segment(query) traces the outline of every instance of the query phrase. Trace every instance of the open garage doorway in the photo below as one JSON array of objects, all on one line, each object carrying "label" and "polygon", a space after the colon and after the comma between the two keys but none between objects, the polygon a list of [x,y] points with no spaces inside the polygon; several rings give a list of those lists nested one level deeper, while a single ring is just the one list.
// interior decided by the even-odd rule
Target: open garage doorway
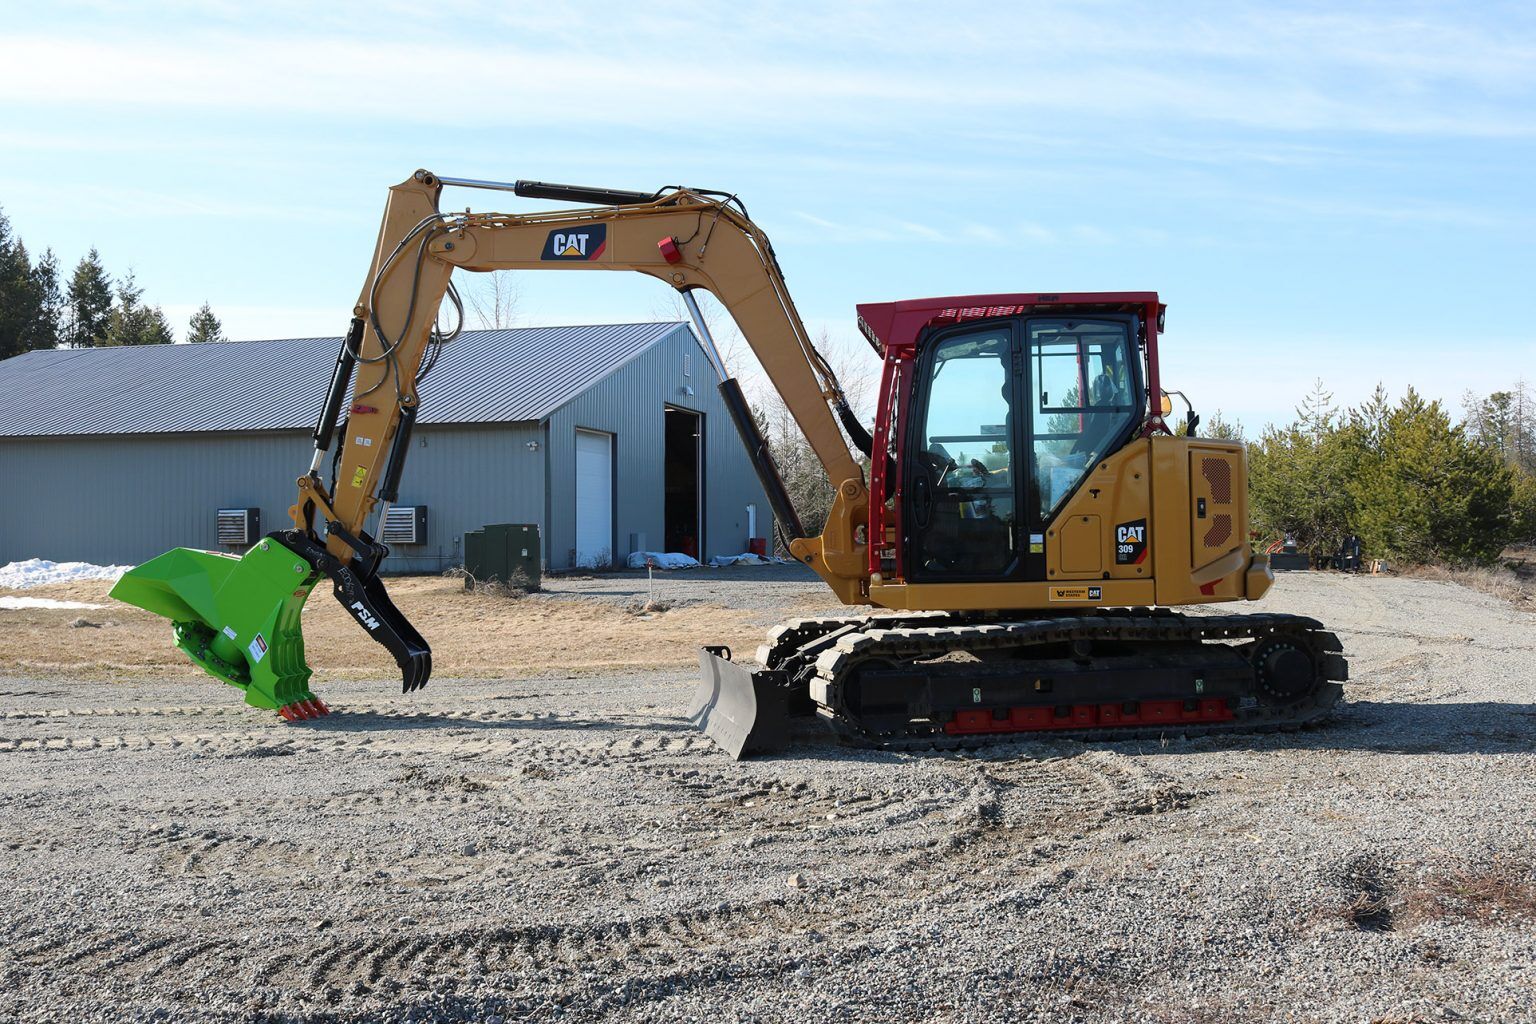
[{"label": "open garage doorway", "polygon": [[664,490],[664,551],[684,553],[701,559],[703,527],[701,509],[702,483],[702,416],[695,412],[668,406],[665,411]]}]

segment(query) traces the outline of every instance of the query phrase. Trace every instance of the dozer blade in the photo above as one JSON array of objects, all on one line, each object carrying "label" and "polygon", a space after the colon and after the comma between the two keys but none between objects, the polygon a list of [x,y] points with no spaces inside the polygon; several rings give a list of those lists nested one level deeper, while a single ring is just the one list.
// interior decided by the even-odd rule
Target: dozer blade
[{"label": "dozer blade", "polygon": [[176,548],[126,573],[111,590],[111,597],[172,619],[176,645],[209,674],[244,691],[246,704],[275,711],[287,719],[316,717],[329,711],[307,687],[311,673],[305,660],[299,615],[319,575],[306,559],[268,537],[239,557],[185,548]]},{"label": "dozer blade", "polygon": [[701,680],[688,710],[689,720],[736,760],[750,754],[776,751],[787,745],[789,729],[787,694],[780,673],[763,670],[753,672],[732,662],[728,647],[706,647],[700,650]]}]

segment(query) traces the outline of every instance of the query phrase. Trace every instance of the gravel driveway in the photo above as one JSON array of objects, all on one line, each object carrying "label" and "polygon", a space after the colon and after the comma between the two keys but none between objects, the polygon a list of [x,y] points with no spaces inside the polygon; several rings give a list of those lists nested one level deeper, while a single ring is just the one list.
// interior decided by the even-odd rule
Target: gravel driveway
[{"label": "gravel driveway", "polygon": [[[1383,1022],[1536,1020],[1536,704],[1536,617],[1448,583],[1291,574],[1255,610],[1311,613],[1338,630],[1352,658],[1347,707],[1327,726],[1294,735],[1131,743],[1007,742],[975,757],[844,750],[812,728],[784,757],[734,764],[680,719],[693,680],[678,672],[510,682],[440,680],[408,699],[377,683],[328,686],[337,715],[292,727],[240,706],[217,684],[91,683],[0,676],[0,904],[9,932],[0,956],[0,1018],[11,1020],[462,1020]],[[732,583],[717,571],[676,585],[771,608],[794,580]],[[603,576],[589,590],[632,588],[645,580]]]}]

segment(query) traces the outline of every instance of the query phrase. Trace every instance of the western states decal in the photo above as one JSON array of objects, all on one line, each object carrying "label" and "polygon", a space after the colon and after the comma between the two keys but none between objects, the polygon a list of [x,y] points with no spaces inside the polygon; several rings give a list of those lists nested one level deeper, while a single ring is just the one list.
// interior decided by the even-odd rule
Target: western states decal
[{"label": "western states decal", "polygon": [[541,255],[543,261],[594,261],[603,253],[606,243],[606,225],[599,224],[578,228],[561,228],[550,232]]},{"label": "western states decal", "polygon": [[1102,587],[1086,585],[1084,586],[1054,586],[1050,588],[1048,597],[1051,602],[1098,602],[1102,600]]}]

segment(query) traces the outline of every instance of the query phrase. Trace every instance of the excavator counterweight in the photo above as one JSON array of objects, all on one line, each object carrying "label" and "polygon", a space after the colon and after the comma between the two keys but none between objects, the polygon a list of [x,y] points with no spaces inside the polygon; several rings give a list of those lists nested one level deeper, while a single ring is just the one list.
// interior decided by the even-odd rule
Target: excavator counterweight
[{"label": "excavator counterweight", "polygon": [[[362,629],[395,656],[406,693],[427,684],[431,649],[390,599],[379,575],[389,549],[367,532],[395,500],[426,380],[446,339],[437,322],[445,298],[463,313],[450,279],[456,271],[625,270],[656,278],[682,295],[790,555],[822,578],[842,602],[876,611],[791,621],[774,628],[750,668],[721,647],[705,647],[689,719],[734,757],[782,748],[794,715],[815,715],[850,743],[890,746],[962,745],[1026,731],[1091,737],[1298,727],[1329,712],[1348,673],[1337,638],[1312,619],[1286,615],[1183,615],[1177,606],[1259,600],[1274,580],[1266,557],[1249,546],[1246,452],[1242,444],[1191,436],[1172,436],[1157,351],[1166,311],[1155,292],[984,294],[860,305],[858,326],[882,362],[875,425],[866,430],[798,314],[770,243],[733,194],[675,186],[649,192],[532,182],[488,182],[419,172],[392,188],[375,250],[314,429],[314,455],[289,512],[293,527],[271,534],[239,558],[179,548],[128,573],[112,594],[171,619],[177,645],[210,674],[244,690],[248,703],[297,718],[325,711],[309,689],[299,611],[320,578]],[[824,470],[833,498],[817,535],[806,531],[738,384],[725,367],[693,299],[694,290],[711,292],[730,314]],[[588,205],[537,213],[442,213],[438,199],[445,184]]]}]

